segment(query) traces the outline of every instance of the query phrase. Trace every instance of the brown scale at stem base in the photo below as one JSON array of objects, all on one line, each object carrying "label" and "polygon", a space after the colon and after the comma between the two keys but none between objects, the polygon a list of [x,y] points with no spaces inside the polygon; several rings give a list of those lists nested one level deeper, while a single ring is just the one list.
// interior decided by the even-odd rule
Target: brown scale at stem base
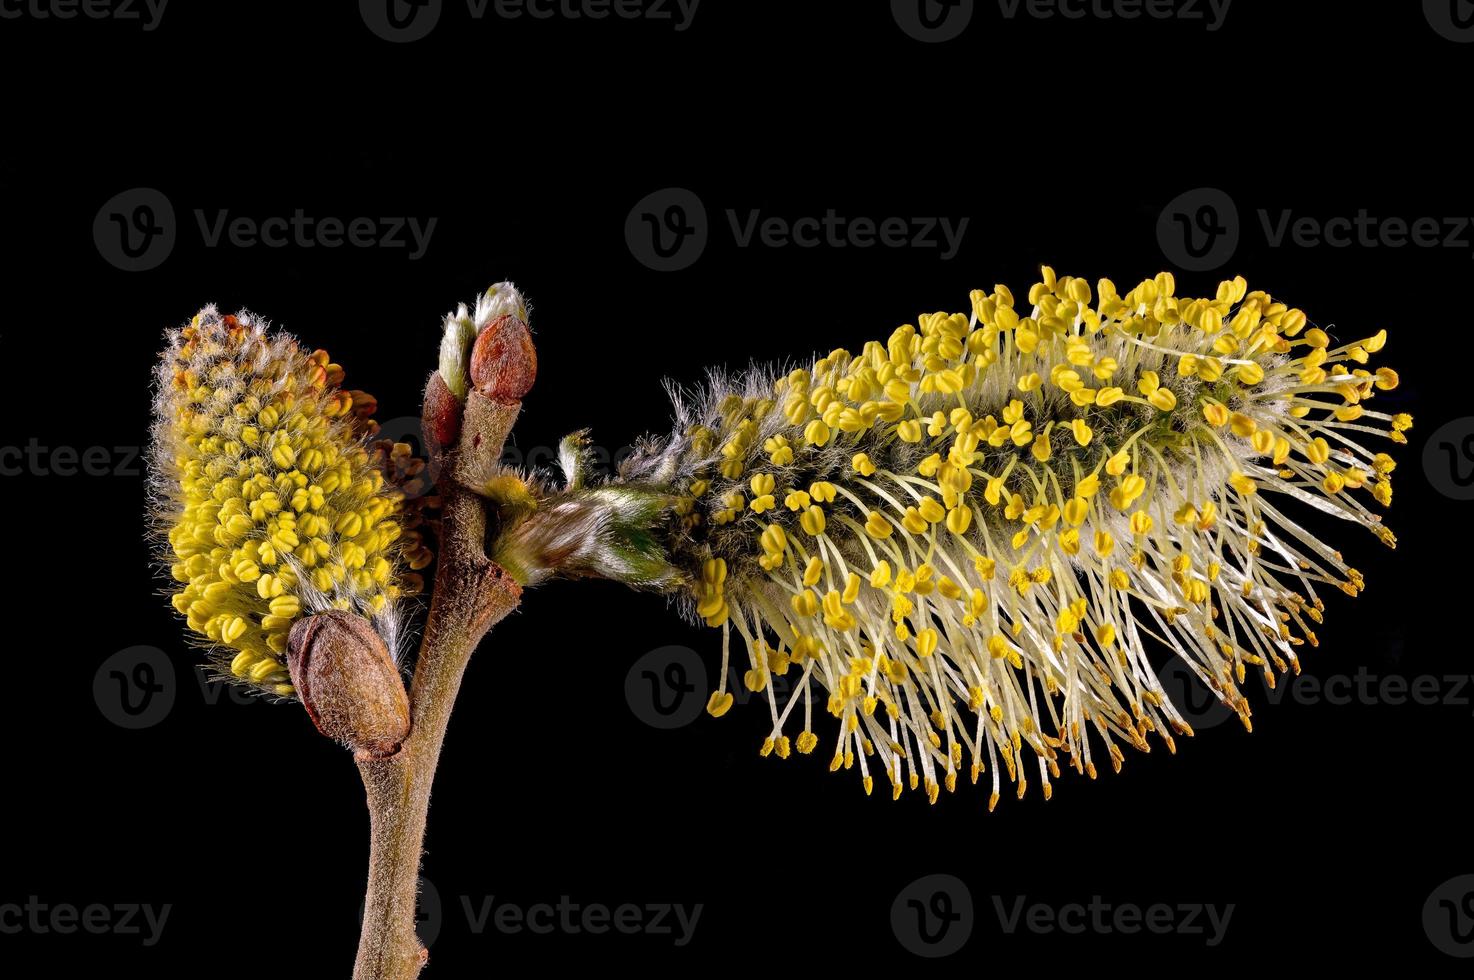
[{"label": "brown scale at stem base", "polygon": [[372,820],[369,878],[354,980],[414,980],[429,957],[415,933],[416,896],[430,792],[449,719],[470,656],[487,631],[519,605],[522,590],[501,567],[486,557],[484,547],[489,519],[488,502],[467,488],[484,484],[486,466],[494,466],[521,403],[500,401],[470,392],[456,452],[449,459],[442,485],[443,506],[440,559],[431,604],[410,691],[411,730],[400,751],[390,758],[358,760]]}]

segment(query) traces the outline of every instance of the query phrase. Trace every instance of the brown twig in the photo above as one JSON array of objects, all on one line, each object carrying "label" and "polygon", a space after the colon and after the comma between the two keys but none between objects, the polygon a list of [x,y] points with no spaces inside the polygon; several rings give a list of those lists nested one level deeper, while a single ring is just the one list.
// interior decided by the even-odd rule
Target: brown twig
[{"label": "brown twig", "polygon": [[410,690],[411,731],[400,752],[387,759],[358,759],[372,822],[369,880],[354,980],[414,980],[429,956],[415,934],[416,894],[430,792],[449,719],[470,656],[487,631],[519,605],[521,587],[484,553],[490,513],[487,502],[475,492],[495,466],[521,402],[500,402],[472,391],[467,401],[457,449],[448,456],[441,484],[443,503],[439,562],[429,613]]}]

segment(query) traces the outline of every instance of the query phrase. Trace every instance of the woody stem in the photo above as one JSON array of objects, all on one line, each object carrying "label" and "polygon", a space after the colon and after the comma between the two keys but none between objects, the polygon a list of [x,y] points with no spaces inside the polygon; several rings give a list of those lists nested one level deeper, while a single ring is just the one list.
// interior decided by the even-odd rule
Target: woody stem
[{"label": "woody stem", "polygon": [[493,402],[472,392],[468,405],[459,450],[452,456],[441,488],[443,503],[439,564],[429,613],[410,690],[411,731],[398,754],[386,759],[359,759],[358,764],[365,787],[372,824],[369,878],[354,980],[415,980],[428,957],[415,932],[417,888],[430,793],[448,722],[471,654],[487,631],[519,605],[521,589],[484,551],[488,520],[487,502],[466,487],[476,485],[478,460],[496,460],[518,406]]}]

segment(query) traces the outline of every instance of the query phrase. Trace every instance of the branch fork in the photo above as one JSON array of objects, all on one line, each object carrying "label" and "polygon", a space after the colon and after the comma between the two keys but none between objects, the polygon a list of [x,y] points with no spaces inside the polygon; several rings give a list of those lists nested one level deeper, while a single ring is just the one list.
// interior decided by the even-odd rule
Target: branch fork
[{"label": "branch fork", "polygon": [[497,474],[503,447],[535,374],[535,354],[525,325],[518,317],[504,314],[482,330],[469,357],[472,387],[461,402],[437,370],[427,389],[424,430],[432,443],[441,438],[449,447],[440,459],[442,510],[439,560],[429,612],[408,696],[411,728],[396,753],[383,758],[355,757],[366,789],[371,826],[369,881],[354,980],[414,980],[429,958],[415,933],[416,896],[430,792],[450,716],[471,654],[489,629],[519,606],[522,589],[509,573],[485,554],[487,535],[499,519],[496,504],[480,494]]}]

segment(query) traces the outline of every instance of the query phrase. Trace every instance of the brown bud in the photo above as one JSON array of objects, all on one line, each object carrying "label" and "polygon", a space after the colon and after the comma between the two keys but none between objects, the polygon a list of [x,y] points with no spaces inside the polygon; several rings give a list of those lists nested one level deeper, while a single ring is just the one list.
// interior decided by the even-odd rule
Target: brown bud
[{"label": "brown bud", "polygon": [[426,448],[429,455],[433,456],[446,449],[454,446],[459,437],[462,418],[463,406],[449,389],[440,373],[436,371],[431,376],[425,393],[422,415],[422,432],[429,444]]},{"label": "brown bud", "polygon": [[289,632],[287,662],[291,679],[312,721],[323,734],[349,745],[359,759],[385,758],[396,754],[410,730],[409,705],[402,678],[382,639],[365,618],[348,612],[331,610],[298,620]]},{"label": "brown bud", "polygon": [[536,352],[527,325],[514,314],[502,314],[494,319],[479,333],[472,350],[470,373],[472,383],[478,391],[487,397],[502,402],[518,402],[530,389],[536,377]]}]

